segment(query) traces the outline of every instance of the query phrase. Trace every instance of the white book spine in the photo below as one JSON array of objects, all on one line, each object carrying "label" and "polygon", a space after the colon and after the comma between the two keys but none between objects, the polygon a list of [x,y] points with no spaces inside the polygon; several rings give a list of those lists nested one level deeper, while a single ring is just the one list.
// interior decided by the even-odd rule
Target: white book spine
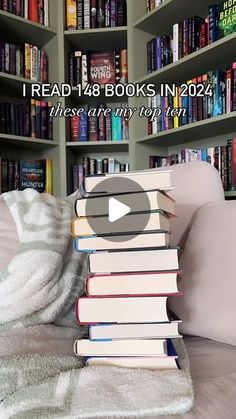
[{"label": "white book spine", "polygon": [[28,19],[28,0],[25,0],[24,3],[24,18]]},{"label": "white book spine", "polygon": [[90,29],[90,0],[84,0],[84,29]]},{"label": "white book spine", "polygon": [[179,53],[179,25],[178,23],[174,25],[173,26],[173,62],[174,62],[178,61]]},{"label": "white book spine", "polygon": [[44,25],[49,27],[49,5],[48,0],[44,0]]},{"label": "white book spine", "polygon": [[115,159],[113,158],[109,158],[108,163],[108,172],[110,173],[114,173],[115,171]]},{"label": "white book spine", "polygon": [[82,89],[85,89],[86,85],[87,87],[88,81],[88,70],[87,61],[87,57],[84,53],[84,55],[82,55]]}]

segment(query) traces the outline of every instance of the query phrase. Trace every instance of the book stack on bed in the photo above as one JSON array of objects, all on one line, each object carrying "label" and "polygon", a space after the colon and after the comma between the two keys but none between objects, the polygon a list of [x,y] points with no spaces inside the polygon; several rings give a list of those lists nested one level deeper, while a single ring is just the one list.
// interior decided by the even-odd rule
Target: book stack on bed
[{"label": "book stack on bed", "polygon": [[[77,340],[74,345],[74,351],[76,355],[86,357],[88,366],[97,365],[108,365],[133,368],[158,369],[178,369],[177,355],[174,344],[174,339],[181,338],[178,332],[179,319],[167,309],[167,301],[169,296],[178,295],[177,279],[179,271],[177,248],[170,247],[170,217],[175,216],[175,202],[167,193],[171,188],[171,172],[151,171],[145,174],[143,180],[139,173],[132,173],[107,175],[110,179],[124,177],[124,188],[126,179],[138,182],[144,192],[126,192],[112,195],[112,190],[109,197],[130,203],[131,210],[127,216],[126,231],[120,231],[119,225],[108,221],[109,214],[99,214],[101,200],[106,200],[108,195],[99,195],[78,199],[76,203],[76,218],[72,223],[72,233],[74,237],[74,249],[79,252],[88,253],[89,265],[89,273],[86,283],[86,295],[78,299],[76,311],[79,324],[89,325],[88,338]],[[142,208],[136,208],[135,203],[138,193],[144,193],[150,204],[149,218],[143,231],[131,231],[135,219],[143,215]],[[84,188],[87,192],[91,191],[96,183],[101,182],[101,177],[94,176],[85,178]],[[93,205],[86,205],[91,198]],[[89,217],[93,217],[92,227]]]}]

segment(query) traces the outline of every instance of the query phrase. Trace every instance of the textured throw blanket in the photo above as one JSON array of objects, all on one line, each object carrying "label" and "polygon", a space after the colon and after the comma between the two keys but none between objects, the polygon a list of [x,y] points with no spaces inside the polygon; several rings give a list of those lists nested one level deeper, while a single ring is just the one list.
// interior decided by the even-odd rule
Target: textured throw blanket
[{"label": "textured throw blanket", "polygon": [[98,367],[84,368],[83,359],[74,357],[72,347],[74,339],[83,336],[87,328],[76,326],[74,308],[77,297],[83,293],[87,269],[85,257],[74,253],[70,236],[70,222],[73,217],[73,201],[63,201],[45,194],[39,194],[31,189],[23,192],[11,192],[2,196],[11,212],[17,227],[20,242],[17,254],[12,260],[5,271],[0,274],[0,419],[64,418],[125,417],[153,416],[182,413],[189,410],[193,402],[193,394],[187,355],[183,343],[177,342],[182,370],[161,372],[123,369],[108,367]]}]

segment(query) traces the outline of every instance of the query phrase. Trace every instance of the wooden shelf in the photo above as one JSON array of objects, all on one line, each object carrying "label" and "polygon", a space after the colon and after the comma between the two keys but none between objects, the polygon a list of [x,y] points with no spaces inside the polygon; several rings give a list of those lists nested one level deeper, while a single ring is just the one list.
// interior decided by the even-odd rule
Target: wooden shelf
[{"label": "wooden shelf", "polygon": [[185,82],[193,77],[203,74],[211,70],[223,68],[224,70],[226,66],[236,60],[236,32],[221,39],[193,53],[186,56],[174,63],[172,63],[163,68],[145,76],[135,81],[138,83],[178,83]]},{"label": "wooden shelf", "polygon": [[218,136],[234,132],[236,133],[236,112],[230,113],[208,119],[206,120],[200,121],[169,130],[164,131],[157,134],[150,135],[144,136],[146,137],[136,139],[136,143],[141,143],[152,144],[160,146],[169,147],[175,145],[187,143],[201,140]]},{"label": "wooden shelf", "polygon": [[8,147],[12,147],[12,144],[13,145],[19,148],[23,148],[40,151],[50,149],[48,148],[54,147],[58,147],[58,143],[54,141],[45,140],[41,139],[33,139],[29,137],[11,135],[9,134],[0,134],[0,148],[1,146]]},{"label": "wooden shelf", "polygon": [[22,84],[25,83],[29,85],[36,82],[22,77],[20,77],[2,72],[0,72],[1,93],[4,94],[10,95],[15,94],[13,95],[17,96],[21,95],[22,101],[26,99],[22,95]]},{"label": "wooden shelf", "polygon": [[38,46],[38,47],[42,47],[56,35],[56,31],[55,31],[49,27],[36,23],[26,19],[4,11],[0,11],[1,38],[3,38],[8,42],[21,43],[28,42]]},{"label": "wooden shelf", "polygon": [[118,49],[127,48],[127,29],[126,25],[121,27],[109,28],[89,29],[69,31],[68,30],[64,32],[66,40],[68,40],[74,49],[80,49],[85,51],[91,49],[97,51],[101,50]]},{"label": "wooden shelf", "polygon": [[71,149],[75,150],[80,153],[80,152],[84,153],[85,152],[107,152],[124,151],[128,151],[129,143],[129,141],[125,140],[121,140],[123,141],[113,141],[109,142],[105,141],[92,142],[67,142],[66,144],[67,148],[71,148]]},{"label": "wooden shelf", "polygon": [[[195,2],[191,1],[191,6],[189,0],[165,0],[162,4],[155,9],[150,12],[146,14],[134,22],[134,28],[147,32],[154,35],[162,35],[170,33],[174,24],[183,20],[190,17],[189,12],[189,8],[191,7],[191,16],[198,15],[205,17],[208,13],[208,9],[209,3],[205,0],[199,0]],[[220,0],[216,0],[213,4],[220,3]]]}]

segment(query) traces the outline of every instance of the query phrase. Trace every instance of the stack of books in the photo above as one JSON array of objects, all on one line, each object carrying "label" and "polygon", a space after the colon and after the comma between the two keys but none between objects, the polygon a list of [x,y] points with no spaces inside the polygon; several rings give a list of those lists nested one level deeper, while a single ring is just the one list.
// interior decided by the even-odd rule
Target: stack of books
[{"label": "stack of books", "polygon": [[[105,178],[112,180],[123,176],[123,191],[118,192],[112,186],[108,192],[109,196],[102,194],[77,200],[76,205],[76,218],[72,223],[72,234],[75,238],[74,247],[77,252],[88,253],[89,265],[89,273],[86,283],[86,296],[78,299],[76,312],[79,324],[89,325],[88,338],[77,340],[74,345],[74,354],[87,358],[87,365],[109,365],[133,368],[158,369],[178,369],[177,356],[172,339],[181,338],[178,332],[179,319],[167,309],[167,300],[169,295],[179,295],[177,281],[179,270],[177,249],[169,246],[170,218],[175,212],[175,201],[166,193],[171,187],[171,171],[159,172],[145,172],[145,175],[137,172],[117,175],[108,175],[102,178],[95,176],[85,178],[84,189],[88,194],[99,186],[99,182]],[[110,222],[112,215],[109,209],[103,211],[99,209],[106,199],[110,202],[111,198],[125,203],[131,208],[127,216],[126,229],[122,228],[123,223]],[[148,220],[143,231],[134,230],[132,225],[140,226],[138,219],[143,216],[144,208],[140,202],[148,198],[150,210],[145,214]],[[130,184],[126,189],[126,179],[134,181],[144,190],[139,192],[130,190]],[[92,228],[90,222],[92,217]]]}]

